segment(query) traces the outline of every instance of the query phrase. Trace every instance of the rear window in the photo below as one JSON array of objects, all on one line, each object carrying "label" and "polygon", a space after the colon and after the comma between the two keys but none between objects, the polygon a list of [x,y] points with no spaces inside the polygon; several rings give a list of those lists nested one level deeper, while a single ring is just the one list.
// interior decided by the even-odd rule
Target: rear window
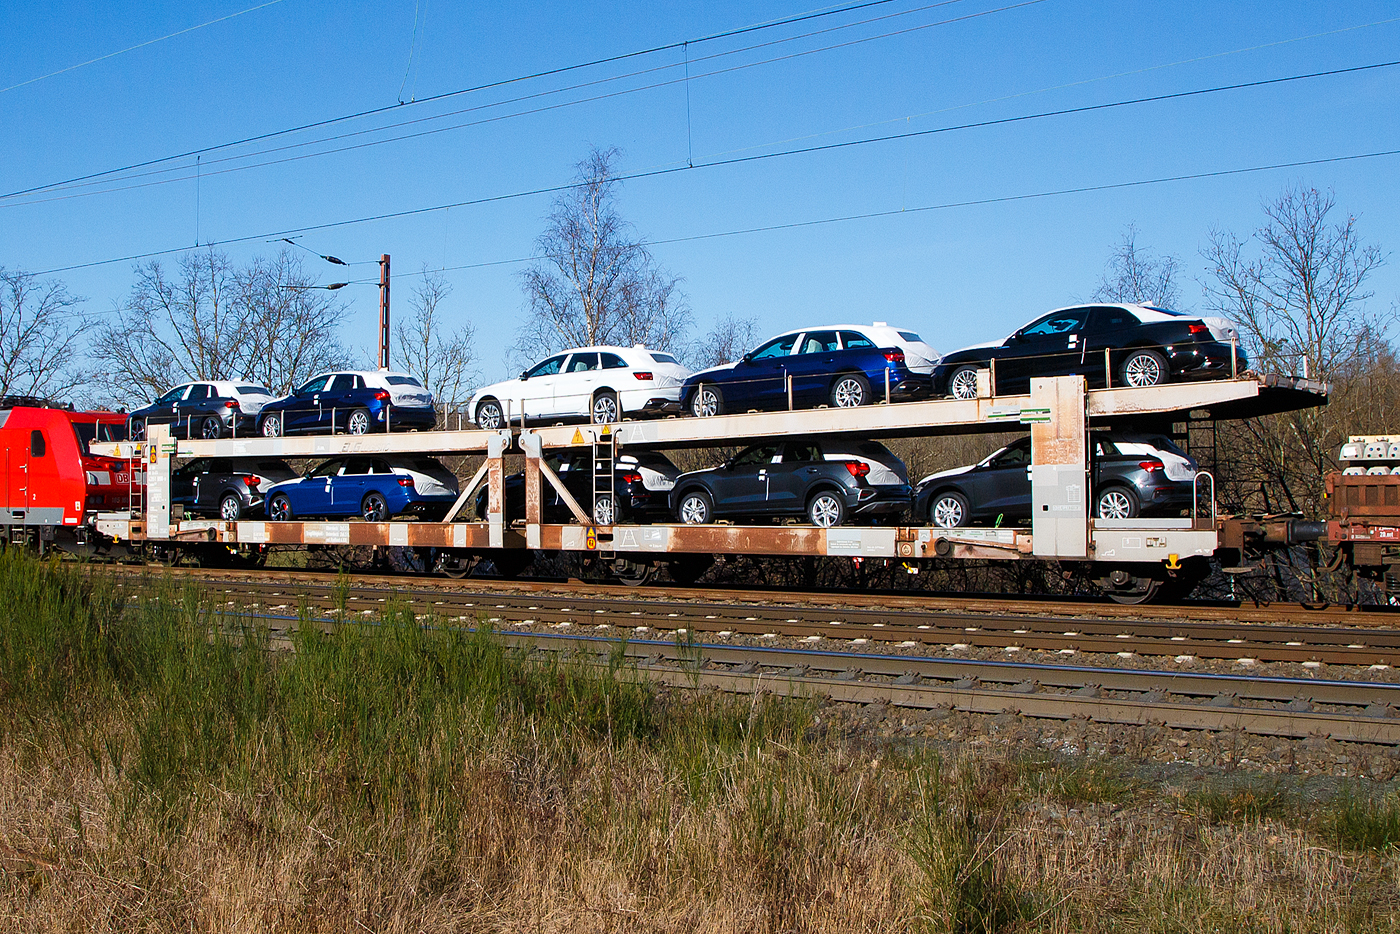
[{"label": "rear window", "polygon": [[273,395],[268,388],[257,385],[237,385],[236,390],[241,394],[250,394]]},{"label": "rear window", "polygon": [[917,333],[910,331],[897,331],[898,335],[906,341],[924,343],[922,339]]},{"label": "rear window", "polygon": [[650,354],[654,361],[661,363],[676,364],[677,360],[673,355],[665,353],[652,351]]},{"label": "rear window", "polygon": [[422,388],[422,383],[416,378],[411,376],[395,375],[386,376],[386,382],[390,385],[408,385]]}]

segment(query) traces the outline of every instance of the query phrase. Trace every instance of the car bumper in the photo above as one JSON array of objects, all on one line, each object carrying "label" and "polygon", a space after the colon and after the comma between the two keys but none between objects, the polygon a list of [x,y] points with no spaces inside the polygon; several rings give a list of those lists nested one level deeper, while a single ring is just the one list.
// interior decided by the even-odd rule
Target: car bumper
[{"label": "car bumper", "polygon": [[435,408],[430,406],[402,406],[390,405],[380,408],[375,417],[375,423],[383,426],[386,422],[386,417],[391,429],[404,428],[422,428],[431,429],[437,426],[437,413]]},{"label": "car bumper", "polygon": [[847,492],[847,508],[852,514],[865,516],[876,515],[898,515],[910,509],[913,499],[911,487],[905,485],[890,487],[863,487]]},{"label": "car bumper", "polygon": [[1233,368],[1229,346],[1221,344],[1204,344],[1191,347],[1174,347],[1167,354],[1169,369],[1176,379],[1198,379],[1221,378],[1244,372],[1248,367],[1248,360],[1243,351],[1236,350]]},{"label": "car bumper", "polygon": [[654,397],[647,400],[639,411],[641,415],[652,416],[660,416],[680,414],[685,410],[679,399],[659,397]]}]

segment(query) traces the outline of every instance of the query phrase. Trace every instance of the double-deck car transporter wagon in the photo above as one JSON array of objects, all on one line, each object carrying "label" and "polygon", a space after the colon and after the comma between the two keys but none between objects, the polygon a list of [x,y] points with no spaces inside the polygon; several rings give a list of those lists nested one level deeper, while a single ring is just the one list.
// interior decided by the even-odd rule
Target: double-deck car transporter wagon
[{"label": "double-deck car transporter wagon", "polygon": [[[623,576],[639,580],[651,568],[667,564],[678,581],[691,577],[714,555],[843,556],[917,563],[929,559],[1051,560],[1084,566],[1106,592],[1123,602],[1146,601],[1161,592],[1188,591],[1206,573],[1211,556],[1236,566],[1247,543],[1289,544],[1318,536],[1317,523],[1217,517],[1212,475],[1199,472],[1192,515],[1179,518],[1091,518],[1087,439],[1091,427],[1167,427],[1193,421],[1242,418],[1326,403],[1326,387],[1289,377],[1241,378],[1137,388],[1087,389],[1083,376],[1034,378],[1028,394],[990,396],[984,381],[978,398],[684,418],[625,421],[610,426],[580,425],[381,434],[176,441],[155,425],[145,443],[93,444],[94,453],[142,459],[147,480],[143,504],[128,511],[99,513],[93,519],[97,535],[131,547],[206,548],[213,544],[260,549],[272,545],[372,545],[420,549],[445,573],[460,575],[476,558],[491,557],[500,568],[523,567],[533,550],[594,552]],[[707,524],[594,525],[592,504],[579,504],[549,468],[545,457],[557,449],[591,445],[595,458],[595,498],[611,494],[612,461],[619,452],[728,445],[790,435],[899,438],[1003,431],[1029,425],[1032,441],[1032,522],[1029,528],[962,528]],[[485,460],[442,521],[229,521],[183,518],[171,513],[170,484],[172,463],[187,457],[314,458],[349,454],[485,455]],[[504,521],[505,456],[524,454],[526,502],[524,523]],[[542,523],[541,484],[550,483],[575,515],[574,524]],[[485,521],[458,521],[483,483],[488,485],[490,509]]]}]

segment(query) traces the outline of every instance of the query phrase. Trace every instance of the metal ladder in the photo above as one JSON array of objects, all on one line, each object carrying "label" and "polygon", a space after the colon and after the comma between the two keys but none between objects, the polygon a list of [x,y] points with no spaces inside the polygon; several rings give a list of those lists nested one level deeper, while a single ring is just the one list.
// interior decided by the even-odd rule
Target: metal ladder
[{"label": "metal ladder", "polygon": [[616,521],[615,467],[617,452],[616,437],[608,425],[603,424],[595,434],[592,446],[592,479],[593,497],[590,517],[595,525],[612,526]]},{"label": "metal ladder", "polygon": [[[142,445],[150,442],[143,442],[133,446],[132,457],[127,460],[128,468],[127,473],[128,511],[132,518],[134,523],[140,523],[140,527],[144,532],[146,519],[145,510],[144,482],[146,458],[139,453]],[[137,481],[138,469],[141,475],[142,482]]]}]

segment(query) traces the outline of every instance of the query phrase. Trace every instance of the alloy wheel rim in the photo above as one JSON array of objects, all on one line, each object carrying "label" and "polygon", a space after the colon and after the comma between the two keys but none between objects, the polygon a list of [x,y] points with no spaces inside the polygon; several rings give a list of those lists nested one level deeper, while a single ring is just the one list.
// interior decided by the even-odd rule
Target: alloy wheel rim
[{"label": "alloy wheel rim", "polygon": [[350,418],[347,427],[350,434],[363,434],[367,433],[368,427],[368,416],[362,412],[354,412]]},{"label": "alloy wheel rim", "polygon": [[478,416],[478,423],[479,427],[485,430],[493,430],[501,426],[502,416],[501,410],[493,404],[483,405]]},{"label": "alloy wheel rim", "polygon": [[962,520],[962,507],[957,501],[950,498],[939,499],[935,504],[933,512],[934,524],[941,528],[953,528],[958,527]]},{"label": "alloy wheel rim", "polygon": [[613,507],[612,499],[609,497],[602,497],[594,504],[594,524],[600,526],[609,526],[614,524]]},{"label": "alloy wheel rim", "polygon": [[205,420],[202,426],[202,436],[206,439],[213,439],[217,438],[219,434],[219,430],[217,422],[213,418]]},{"label": "alloy wheel rim", "polygon": [[834,394],[835,402],[838,407],[858,407],[864,403],[864,393],[863,388],[857,380],[848,378],[842,380],[838,383]]},{"label": "alloy wheel rim", "polygon": [[951,393],[956,399],[968,399],[975,398],[977,393],[976,374],[975,370],[962,370],[955,374],[952,380]]},{"label": "alloy wheel rim", "polygon": [[595,400],[593,408],[594,422],[600,424],[609,424],[617,421],[617,401],[608,395]]},{"label": "alloy wheel rim", "polygon": [[702,390],[696,397],[692,407],[694,414],[698,417],[710,417],[717,414],[718,406],[718,399],[712,390]]},{"label": "alloy wheel rim", "polygon": [[281,434],[280,427],[280,420],[275,416],[271,416],[264,420],[262,433],[266,437],[276,437]]},{"label": "alloy wheel rim", "polygon": [[815,499],[812,504],[811,511],[814,524],[820,527],[833,527],[839,518],[840,508],[834,497],[829,494],[823,494]]},{"label": "alloy wheel rim", "polygon": [[221,507],[221,517],[225,520],[232,521],[237,519],[240,511],[239,505],[235,499],[228,497],[223,500]]},{"label": "alloy wheel rim", "polygon": [[289,512],[289,504],[283,499],[278,499],[274,500],[270,505],[269,510],[273,518],[277,520],[282,520],[286,519]]},{"label": "alloy wheel rim", "polygon": [[1140,387],[1156,385],[1161,376],[1161,369],[1155,358],[1146,354],[1139,354],[1130,359],[1125,367],[1125,379],[1132,387]]},{"label": "alloy wheel rim", "polygon": [[1101,496],[1099,502],[1099,513],[1101,518],[1114,519],[1123,519],[1130,518],[1130,504],[1126,495],[1118,491],[1109,491]]},{"label": "alloy wheel rim", "polygon": [[365,505],[362,512],[364,520],[375,522],[384,521],[385,504],[382,501],[375,498],[370,498]]},{"label": "alloy wheel rim", "polygon": [[702,524],[707,517],[704,502],[698,497],[689,497],[682,503],[681,512],[681,518],[685,524]]}]

